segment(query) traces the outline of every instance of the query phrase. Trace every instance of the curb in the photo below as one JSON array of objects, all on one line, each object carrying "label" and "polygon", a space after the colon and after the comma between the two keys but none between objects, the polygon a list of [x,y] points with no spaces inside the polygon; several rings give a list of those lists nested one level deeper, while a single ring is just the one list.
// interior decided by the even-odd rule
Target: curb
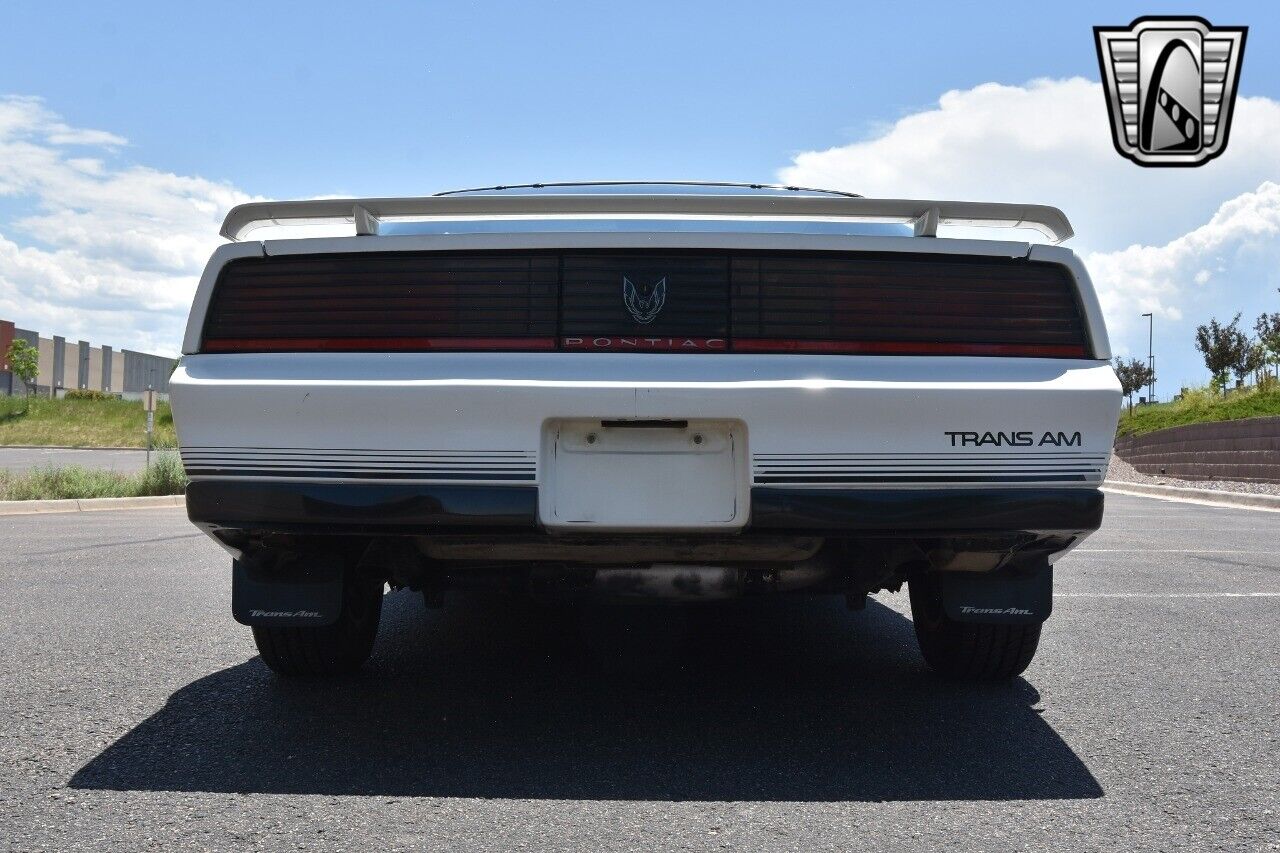
[{"label": "curb", "polygon": [[0,515],[20,515],[44,513],[57,513],[177,507],[185,506],[185,495],[180,495],[136,497],[44,500],[0,501]]},{"label": "curb", "polygon": [[1250,509],[1263,511],[1280,512],[1280,496],[1158,485],[1134,483],[1106,480],[1103,484],[1104,491],[1207,505]]}]

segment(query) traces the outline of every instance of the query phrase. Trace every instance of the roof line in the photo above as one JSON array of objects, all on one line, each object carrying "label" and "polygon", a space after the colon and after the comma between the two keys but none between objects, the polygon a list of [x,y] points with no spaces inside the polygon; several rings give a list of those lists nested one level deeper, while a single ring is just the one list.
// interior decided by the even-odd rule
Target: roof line
[{"label": "roof line", "polygon": [[593,187],[648,186],[716,187],[748,189],[761,189],[821,193],[850,198],[863,198],[860,194],[845,191],[777,184],[717,181],[667,180],[609,180],[603,181],[549,182],[489,186],[450,190],[432,194],[436,197],[490,191],[499,191],[525,189],[542,189],[552,187]]}]

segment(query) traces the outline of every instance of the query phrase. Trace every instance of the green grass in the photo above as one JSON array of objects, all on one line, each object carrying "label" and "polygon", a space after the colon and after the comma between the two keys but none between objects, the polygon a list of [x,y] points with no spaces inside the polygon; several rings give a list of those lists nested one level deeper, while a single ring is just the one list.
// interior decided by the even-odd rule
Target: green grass
[{"label": "green grass", "polygon": [[1195,389],[1185,393],[1182,399],[1174,402],[1143,406],[1135,406],[1131,415],[1126,404],[1122,414],[1117,432],[1118,436],[1139,435],[1170,427],[1186,424],[1280,415],[1280,391],[1273,383],[1268,390],[1249,389],[1230,393],[1226,396],[1216,395],[1208,389]]},{"label": "green grass", "polygon": [[[81,447],[146,447],[145,414],[140,401],[59,399],[10,397],[0,396],[0,445],[47,445]],[[168,403],[159,403],[155,416],[155,447],[175,448],[178,444]]]},{"label": "green grass", "polygon": [[187,481],[178,453],[161,451],[143,472],[128,474],[107,470],[87,469],[76,466],[39,468],[23,473],[0,471],[0,500],[31,500],[170,495],[183,494]]}]

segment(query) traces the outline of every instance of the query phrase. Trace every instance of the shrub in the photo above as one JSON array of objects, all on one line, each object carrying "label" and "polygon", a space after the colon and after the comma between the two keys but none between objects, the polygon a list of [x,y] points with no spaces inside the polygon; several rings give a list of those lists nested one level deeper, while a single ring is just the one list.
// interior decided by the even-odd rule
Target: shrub
[{"label": "shrub", "polygon": [[159,452],[142,474],[138,487],[137,495],[166,495],[183,494],[187,482],[187,478],[179,454],[175,452]]},{"label": "shrub", "polygon": [[65,399],[72,400],[109,400],[116,399],[115,395],[98,390],[88,389],[70,389],[65,394]]},{"label": "shrub", "polygon": [[184,493],[187,480],[177,453],[161,452],[143,472],[128,474],[115,471],[83,468],[78,466],[39,468],[20,474],[0,470],[0,500],[84,499],[88,498],[175,495]]},{"label": "shrub", "polygon": [[28,408],[28,401],[21,397],[16,396],[0,395],[0,422],[11,419],[15,420],[21,416],[27,414]]}]

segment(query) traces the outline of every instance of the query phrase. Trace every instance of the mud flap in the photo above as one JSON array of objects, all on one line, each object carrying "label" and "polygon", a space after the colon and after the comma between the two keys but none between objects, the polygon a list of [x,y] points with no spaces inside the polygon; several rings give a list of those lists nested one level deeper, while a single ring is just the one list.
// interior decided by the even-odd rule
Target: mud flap
[{"label": "mud flap", "polygon": [[1038,624],[1048,619],[1052,609],[1052,566],[1045,562],[1040,565],[1007,572],[983,573],[959,572],[941,572],[936,575],[946,616],[957,622],[993,624]]},{"label": "mud flap", "polygon": [[342,610],[344,562],[337,557],[317,557],[280,566],[264,568],[242,560],[233,560],[232,604],[233,616],[240,624],[254,626],[323,626],[336,622]]}]

